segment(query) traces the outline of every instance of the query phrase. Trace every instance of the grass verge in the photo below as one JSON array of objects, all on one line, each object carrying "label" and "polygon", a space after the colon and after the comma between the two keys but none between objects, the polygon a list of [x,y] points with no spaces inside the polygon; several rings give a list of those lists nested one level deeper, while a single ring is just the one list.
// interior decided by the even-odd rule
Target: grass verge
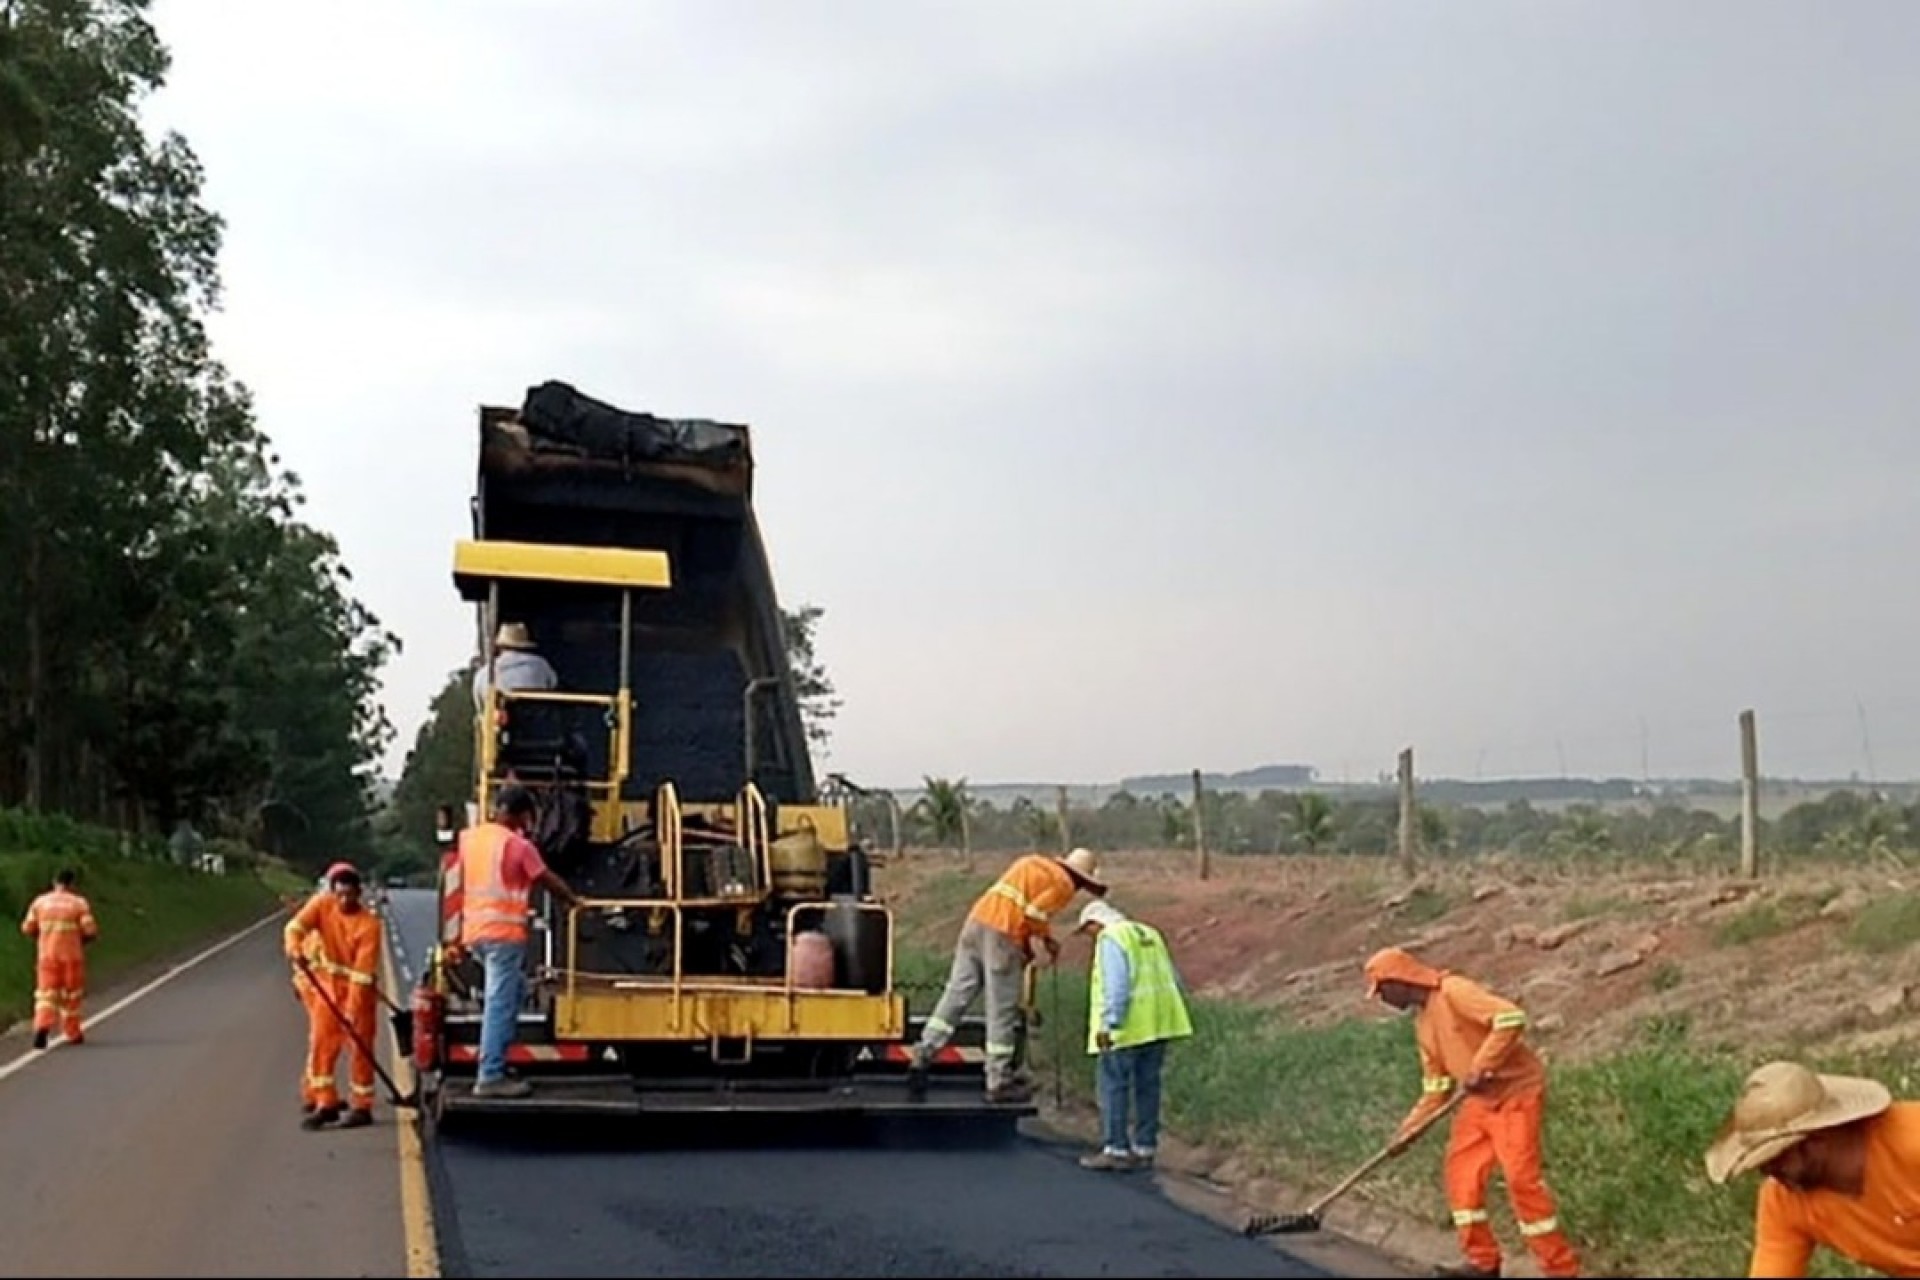
[{"label": "grass verge", "polygon": [[223,876],[203,874],[150,858],[120,856],[118,842],[110,835],[84,832],[41,842],[36,821],[9,814],[0,825],[0,956],[0,1030],[31,1013],[35,944],[18,930],[30,900],[47,888],[59,867],[74,866],[79,872],[78,890],[89,899],[100,926],[100,939],[88,950],[88,983],[95,991],[137,967],[257,919],[276,904],[277,890],[249,868]]}]

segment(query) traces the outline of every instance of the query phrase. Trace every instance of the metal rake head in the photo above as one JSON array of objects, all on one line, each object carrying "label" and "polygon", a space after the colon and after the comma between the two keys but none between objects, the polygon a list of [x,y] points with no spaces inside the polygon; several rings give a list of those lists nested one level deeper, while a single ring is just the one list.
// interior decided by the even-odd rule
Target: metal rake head
[{"label": "metal rake head", "polygon": [[1251,1219],[1243,1229],[1243,1234],[1249,1237],[1280,1234],[1293,1234],[1317,1231],[1321,1224],[1321,1216],[1315,1212],[1274,1214],[1259,1215]]}]

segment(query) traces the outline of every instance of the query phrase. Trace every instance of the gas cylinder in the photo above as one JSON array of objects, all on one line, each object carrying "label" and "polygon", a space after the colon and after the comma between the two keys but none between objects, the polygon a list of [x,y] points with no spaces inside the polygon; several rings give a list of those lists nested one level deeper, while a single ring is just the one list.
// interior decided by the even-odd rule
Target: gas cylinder
[{"label": "gas cylinder", "polygon": [[832,987],[834,979],[834,956],[832,943],[826,934],[818,931],[804,931],[794,934],[790,959],[792,983],[796,989],[826,989]]},{"label": "gas cylinder", "polygon": [[423,981],[415,987],[410,1002],[412,1017],[412,1056],[415,1068],[424,1071],[433,1069],[437,1064],[437,1056],[443,1020],[444,996]]}]

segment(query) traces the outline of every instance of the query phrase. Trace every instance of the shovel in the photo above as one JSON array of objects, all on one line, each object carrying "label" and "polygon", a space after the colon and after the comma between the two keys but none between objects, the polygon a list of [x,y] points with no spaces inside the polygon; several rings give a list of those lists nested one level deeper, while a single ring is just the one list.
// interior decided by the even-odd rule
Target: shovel
[{"label": "shovel", "polygon": [[[374,1050],[359,1034],[348,1017],[313,971],[305,959],[301,958],[297,964],[357,1049],[365,1054],[377,1076],[387,1088],[390,1105],[397,1108],[418,1109],[421,1105],[417,1087],[404,1096],[389,1073],[382,1067]],[[397,1031],[400,1013],[405,1012],[411,1025],[410,1011],[401,1011],[394,1005],[394,1023]]]},{"label": "shovel", "polygon": [[[1322,1224],[1322,1216],[1326,1209],[1393,1154],[1393,1145],[1388,1145],[1347,1176],[1329,1192],[1300,1213],[1257,1215],[1243,1227],[1243,1235],[1250,1237],[1283,1234],[1302,1234],[1319,1230]],[[1409,1142],[1416,1140],[1459,1106],[1468,1094],[1459,1090],[1408,1138]]]}]

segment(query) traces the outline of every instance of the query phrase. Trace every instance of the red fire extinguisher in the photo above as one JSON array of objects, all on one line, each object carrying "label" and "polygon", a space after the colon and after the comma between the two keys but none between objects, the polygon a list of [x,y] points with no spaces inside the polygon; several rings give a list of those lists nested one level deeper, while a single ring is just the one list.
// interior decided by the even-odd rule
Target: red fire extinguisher
[{"label": "red fire extinguisher", "polygon": [[415,1068],[422,1071],[434,1069],[438,1064],[439,1045],[443,1023],[444,996],[423,980],[414,989],[411,999],[413,1041],[411,1051]]}]

